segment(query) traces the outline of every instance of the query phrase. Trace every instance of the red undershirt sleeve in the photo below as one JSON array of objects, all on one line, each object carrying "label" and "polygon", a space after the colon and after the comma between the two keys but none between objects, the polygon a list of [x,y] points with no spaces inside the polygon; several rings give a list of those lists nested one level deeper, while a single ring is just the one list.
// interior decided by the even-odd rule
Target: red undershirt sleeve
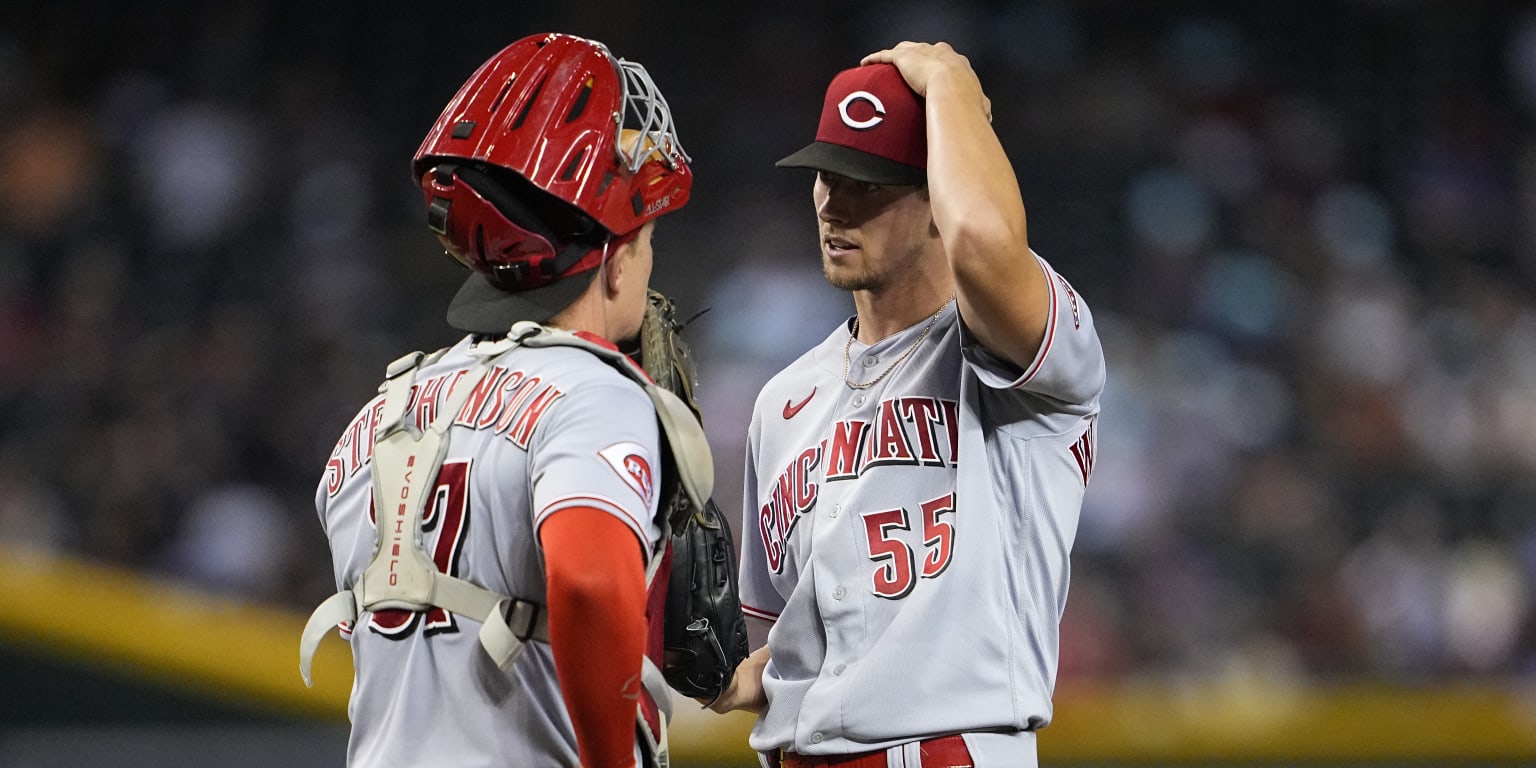
[{"label": "red undershirt sleeve", "polygon": [[636,533],[611,514],[589,507],[569,507],[549,516],[538,533],[545,554],[551,646],[561,691],[575,731],[583,768],[634,767],[635,715],[640,691],[641,659],[646,643],[646,585],[641,549]]}]

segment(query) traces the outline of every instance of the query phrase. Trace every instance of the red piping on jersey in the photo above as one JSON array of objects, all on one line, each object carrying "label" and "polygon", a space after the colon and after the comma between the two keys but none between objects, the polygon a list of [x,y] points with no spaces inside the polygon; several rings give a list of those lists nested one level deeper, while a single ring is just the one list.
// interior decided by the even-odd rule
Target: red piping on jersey
[{"label": "red piping on jersey", "polygon": [[547,521],[550,514],[570,508],[586,506],[583,502],[600,504],[599,509],[609,509],[621,512],[631,523],[630,527],[633,533],[643,541],[643,528],[639,518],[632,514],[628,508],[612,499],[594,495],[572,495],[559,498],[551,502],[537,513],[540,528]]},{"label": "red piping on jersey", "polygon": [[743,612],[754,617],[771,621],[776,621],[780,614],[767,611],[753,607],[744,603],[741,605]]}]

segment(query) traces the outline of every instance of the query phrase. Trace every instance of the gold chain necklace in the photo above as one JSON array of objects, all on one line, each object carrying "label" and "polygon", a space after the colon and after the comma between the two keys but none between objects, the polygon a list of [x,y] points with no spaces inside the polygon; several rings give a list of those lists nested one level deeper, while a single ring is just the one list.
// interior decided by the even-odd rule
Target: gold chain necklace
[{"label": "gold chain necklace", "polygon": [[949,303],[956,298],[952,295],[951,299],[945,302],[931,317],[923,330],[911,346],[874,379],[867,382],[854,382],[850,377],[850,353],[852,341],[857,335],[859,328],[859,319],[855,317],[853,329],[848,339],[845,343],[843,376],[847,385],[854,389],[860,390],[872,387],[884,379],[914,352],[921,344],[934,327],[937,320]]}]

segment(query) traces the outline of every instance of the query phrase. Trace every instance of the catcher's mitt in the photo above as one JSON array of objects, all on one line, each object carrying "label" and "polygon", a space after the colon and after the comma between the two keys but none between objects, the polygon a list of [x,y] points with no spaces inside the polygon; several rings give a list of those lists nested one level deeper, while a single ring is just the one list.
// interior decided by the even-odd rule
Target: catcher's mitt
[{"label": "catcher's mitt", "polygon": [[702,421],[701,414],[693,394],[697,373],[689,348],[679,335],[686,323],[677,319],[675,305],[670,298],[651,288],[648,292],[648,303],[639,336],[639,363],[656,384],[671,391],[687,404]]},{"label": "catcher's mitt", "polygon": [[[745,623],[739,602],[735,550],[730,526],[712,499],[698,510],[678,485],[672,467],[664,467],[659,511],[670,527],[672,555],[664,615],[664,661],[661,670],[670,687],[690,697],[712,701],[718,697],[732,678],[736,666],[749,654]],[[693,396],[696,371],[688,347],[678,334],[685,324],[677,319],[675,306],[667,296],[651,289],[639,341],[639,362],[656,384],[673,392],[699,417],[700,410]]]}]

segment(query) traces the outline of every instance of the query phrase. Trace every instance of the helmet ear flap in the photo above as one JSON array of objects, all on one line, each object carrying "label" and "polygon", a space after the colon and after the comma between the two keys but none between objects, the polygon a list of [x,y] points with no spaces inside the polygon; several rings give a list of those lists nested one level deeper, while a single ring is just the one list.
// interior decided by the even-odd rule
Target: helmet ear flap
[{"label": "helmet ear flap", "polygon": [[512,195],[506,194],[495,180],[468,165],[444,164],[429,169],[422,177],[428,227],[439,237],[449,254],[462,265],[510,286],[520,284],[552,267],[556,249],[549,229]]},{"label": "helmet ear flap", "polygon": [[508,290],[522,290],[541,286],[562,276],[605,240],[608,234],[596,222],[532,187],[520,188],[503,183],[504,178],[515,184],[522,180],[515,175],[497,174],[476,164],[444,164],[436,165],[423,174],[421,184],[427,206],[427,226],[438,235],[449,256],[462,265],[486,275],[495,284]]},{"label": "helmet ear flap", "polygon": [[[427,219],[428,229],[441,237],[448,237],[449,215],[452,202],[449,198],[428,194]],[[451,187],[453,183],[453,171],[456,167],[450,163],[430,169],[431,182],[422,179],[424,191],[431,187]]]}]

